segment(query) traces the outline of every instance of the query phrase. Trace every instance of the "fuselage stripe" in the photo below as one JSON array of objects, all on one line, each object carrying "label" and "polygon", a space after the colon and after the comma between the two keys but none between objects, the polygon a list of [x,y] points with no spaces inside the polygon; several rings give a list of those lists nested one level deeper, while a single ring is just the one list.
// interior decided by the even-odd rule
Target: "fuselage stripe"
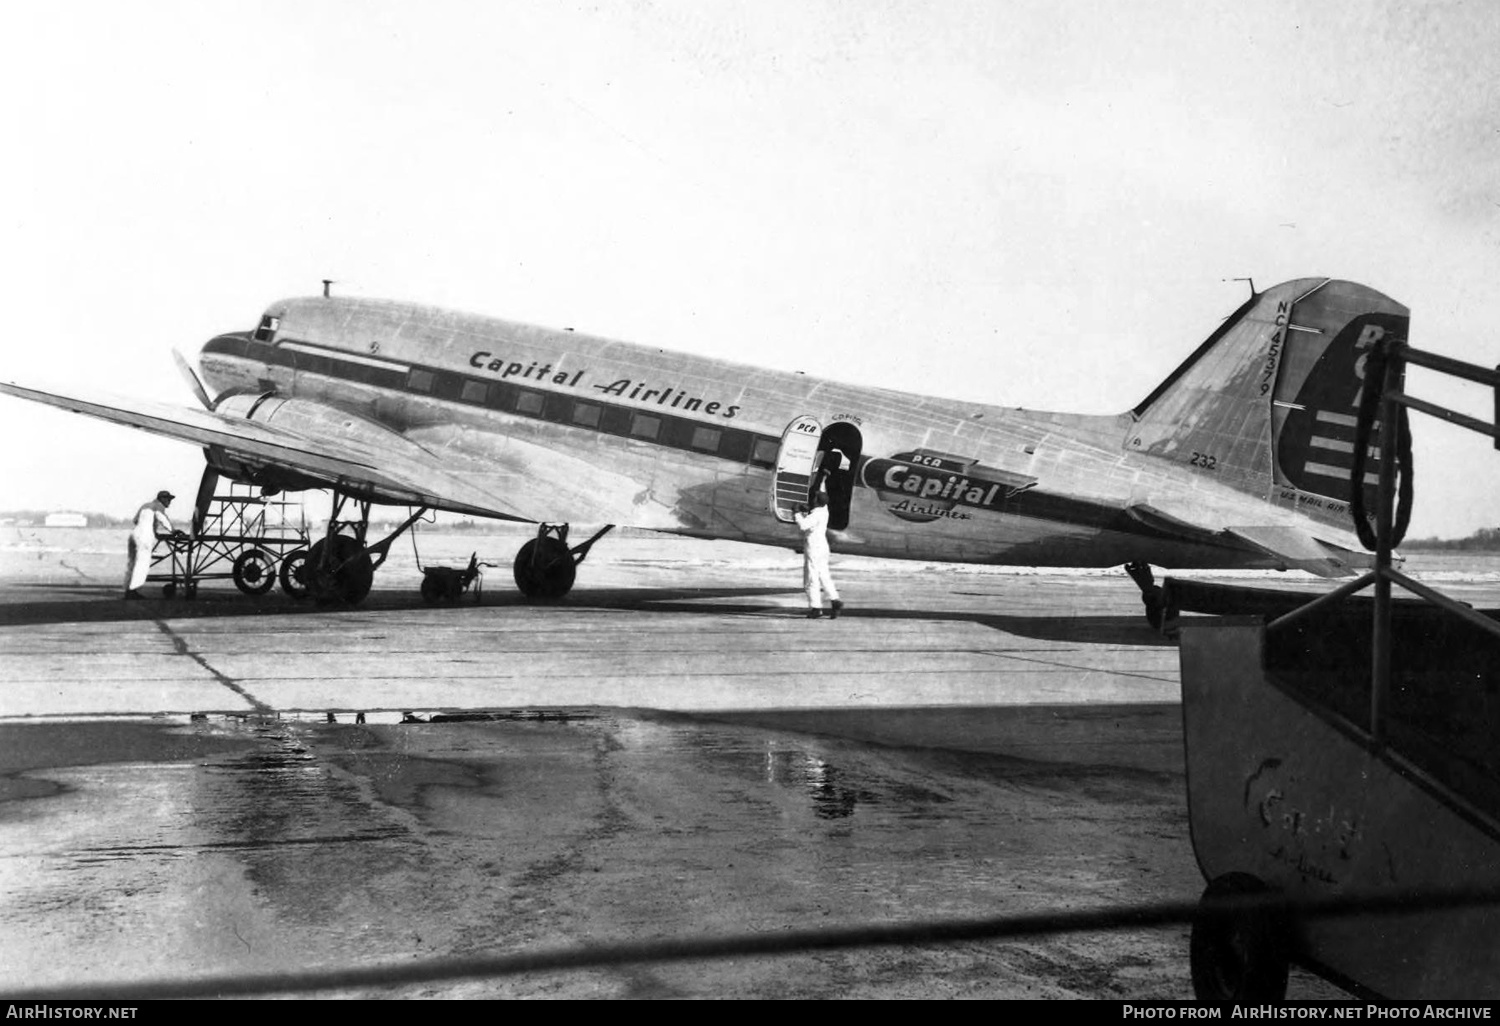
[{"label": "fuselage stripe", "polygon": [[[579,398],[538,387],[537,382],[520,383],[475,377],[430,365],[374,365],[376,361],[352,361],[346,352],[300,343],[292,349],[291,340],[275,345],[236,334],[216,337],[205,346],[203,352],[242,358],[255,364],[280,367],[378,388],[406,396],[417,396],[593,432],[629,438],[699,456],[725,460],[767,471],[773,470],[780,437],[726,425],[713,425],[721,431],[716,450],[693,445],[694,433],[710,422],[608,403],[593,397]],[[1009,493],[990,506],[972,507],[979,511],[1157,539],[1173,535],[1141,523],[1124,510],[1052,494],[1033,488]],[[662,421],[655,438],[643,439],[631,431],[635,418],[644,416]],[[859,473],[869,457],[861,457],[853,475],[858,487],[865,487]],[[778,497],[791,498],[794,494],[778,490]]]}]

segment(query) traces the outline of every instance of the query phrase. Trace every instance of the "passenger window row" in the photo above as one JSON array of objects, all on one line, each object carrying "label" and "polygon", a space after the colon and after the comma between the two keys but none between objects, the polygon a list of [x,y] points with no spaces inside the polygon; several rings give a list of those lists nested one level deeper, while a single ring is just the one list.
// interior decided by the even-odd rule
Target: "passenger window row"
[{"label": "passenger window row", "polygon": [[371,360],[348,360],[233,336],[219,336],[205,350],[227,352],[261,362],[395,390],[416,393],[624,437],[638,438],[673,448],[702,453],[761,467],[773,467],[778,447],[777,438],[731,427],[721,427],[666,413],[656,413],[597,401],[591,398],[537,390],[522,383],[474,378],[453,372],[415,366],[406,371]]}]

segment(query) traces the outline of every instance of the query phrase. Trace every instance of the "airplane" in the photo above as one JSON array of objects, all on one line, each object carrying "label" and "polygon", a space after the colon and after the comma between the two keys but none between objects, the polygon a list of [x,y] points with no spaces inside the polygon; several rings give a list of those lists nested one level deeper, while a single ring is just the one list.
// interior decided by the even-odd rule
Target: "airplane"
[{"label": "airplane", "polygon": [[[829,497],[832,552],[922,561],[1060,567],[1124,567],[1140,588],[1148,619],[1159,624],[1162,602],[1150,568],[1294,568],[1333,578],[1370,565],[1350,515],[1356,415],[1369,347],[1387,336],[1405,339],[1410,311],[1370,287],[1335,279],[1304,277],[1255,292],[1141,402],[1116,416],[1042,412],[909,394],[403,302],[321,294],[273,302],[253,329],[216,335],[200,349],[198,374],[174,351],[203,409],[51,392],[0,382],[0,392],[199,445],[206,455],[198,522],[220,475],[274,492],[330,488],[335,501],[325,534],[297,556],[296,579],[321,603],[355,605],[365,598],[392,541],[429,509],[538,524],[538,535],[521,546],[513,565],[517,586],[528,599],[555,600],[567,594],[590,547],[616,524],[686,536],[798,548],[792,512],[820,489]],[[371,504],[403,505],[418,511],[382,541],[367,538]],[[608,525],[579,546],[567,543],[570,523]],[[1380,453],[1371,447],[1363,470],[1367,489],[1378,478]]]}]

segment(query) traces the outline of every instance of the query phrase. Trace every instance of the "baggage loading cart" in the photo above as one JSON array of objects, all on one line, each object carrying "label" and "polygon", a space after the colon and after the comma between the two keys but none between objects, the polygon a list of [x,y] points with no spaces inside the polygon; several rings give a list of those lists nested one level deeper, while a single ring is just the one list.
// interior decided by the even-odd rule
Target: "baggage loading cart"
[{"label": "baggage loading cart", "polygon": [[[1500,412],[1500,373],[1412,349],[1400,341],[1372,349],[1366,380],[1372,396],[1361,408],[1353,479],[1357,496],[1373,422],[1380,419],[1380,451],[1403,457],[1382,460],[1373,530],[1355,502],[1356,527],[1376,556],[1374,571],[1336,591],[1281,614],[1181,621],[1181,670],[1190,826],[1195,855],[1208,885],[1193,924],[1190,955],[1195,992],[1206,1000],[1275,1000],[1284,996],[1289,962],[1301,963],[1356,993],[1394,999],[1500,998],[1500,620],[1461,604],[1394,569],[1392,555],[1411,505],[1406,410],[1414,408],[1500,439],[1494,422],[1476,420],[1403,394],[1404,366],[1413,363],[1492,387]],[[1373,585],[1373,602],[1350,606],[1343,599]],[[1394,604],[1393,583],[1426,601]],[[1401,468],[1401,510],[1396,505],[1398,462]]]}]

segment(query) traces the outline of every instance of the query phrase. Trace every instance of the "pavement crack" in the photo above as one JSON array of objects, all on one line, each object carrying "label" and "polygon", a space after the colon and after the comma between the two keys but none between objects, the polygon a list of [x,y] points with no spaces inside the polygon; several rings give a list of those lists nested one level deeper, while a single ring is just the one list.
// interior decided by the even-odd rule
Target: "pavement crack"
[{"label": "pavement crack", "polygon": [[58,562],[61,567],[75,573],[80,580],[86,580],[90,577],[79,567],[70,562],[65,558],[59,558]]},{"label": "pavement crack", "polygon": [[1147,672],[1135,672],[1113,668],[1082,665],[1058,660],[1030,657],[1010,652],[997,650],[992,652],[984,653],[998,658],[1055,667],[1060,669],[1107,673],[1113,676],[1129,677],[1167,683],[1177,683],[1175,678]]},{"label": "pavement crack", "polygon": [[177,654],[190,658],[204,669],[220,684],[241,697],[257,711],[266,712],[272,711],[272,707],[262,702],[233,679],[221,672],[200,655],[189,648],[187,642],[174,631],[165,620],[157,619],[153,621],[158,628],[172,643]]}]

